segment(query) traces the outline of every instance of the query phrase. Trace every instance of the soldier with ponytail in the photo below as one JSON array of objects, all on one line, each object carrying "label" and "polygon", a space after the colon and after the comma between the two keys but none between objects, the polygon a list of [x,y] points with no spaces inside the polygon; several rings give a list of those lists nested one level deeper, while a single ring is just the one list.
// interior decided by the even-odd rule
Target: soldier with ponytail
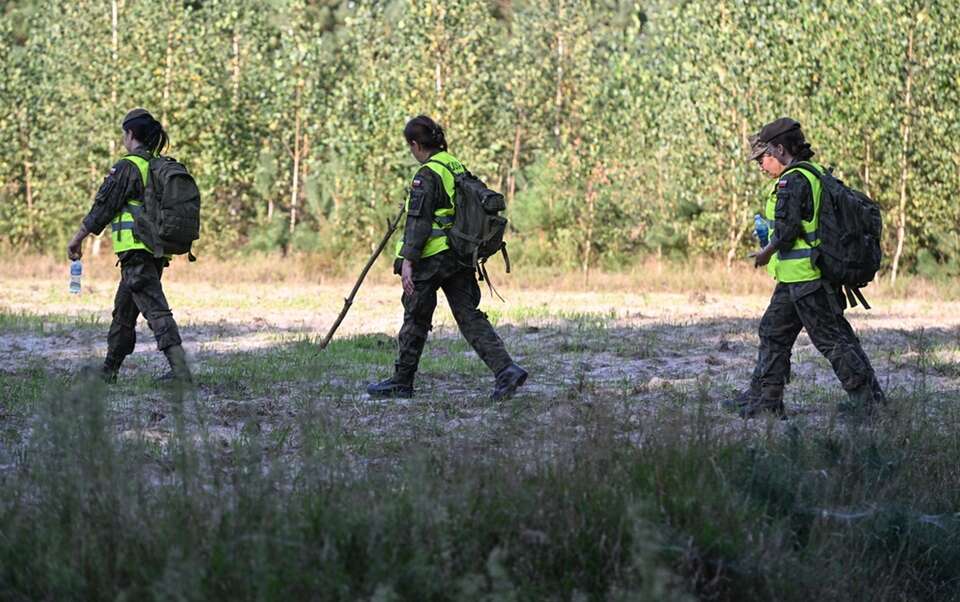
[{"label": "soldier with ponytail", "polygon": [[83,240],[91,233],[97,235],[110,224],[112,242],[121,270],[121,278],[115,298],[112,320],[108,335],[108,348],[100,374],[105,381],[114,383],[123,360],[134,351],[136,340],[135,326],[139,315],[144,315],[160,349],[164,353],[170,365],[170,371],[160,379],[173,380],[183,384],[192,382],[178,328],[162,288],[161,279],[164,269],[169,263],[169,256],[154,257],[153,250],[134,233],[134,214],[142,210],[149,174],[149,162],[163,151],[169,143],[169,138],[161,123],[143,108],[137,108],[126,114],[121,125],[124,146],[127,152],[110,170],[97,192],[93,205],[67,248],[69,259],[81,259]]},{"label": "soldier with ponytail", "polygon": [[403,132],[410,152],[420,164],[413,178],[406,206],[407,215],[402,238],[397,244],[395,272],[401,276],[404,317],[399,336],[399,351],[392,377],[366,387],[370,396],[407,398],[413,395],[414,378],[432,323],[432,317],[437,305],[437,291],[443,290],[460,331],[495,376],[495,384],[491,399],[498,400],[508,398],[526,381],[527,373],[514,362],[484,313],[478,309],[481,293],[473,266],[459,258],[449,246],[447,235],[453,225],[457,204],[455,183],[457,176],[466,172],[460,161],[449,152],[444,129],[428,116],[420,115],[407,122]]}]

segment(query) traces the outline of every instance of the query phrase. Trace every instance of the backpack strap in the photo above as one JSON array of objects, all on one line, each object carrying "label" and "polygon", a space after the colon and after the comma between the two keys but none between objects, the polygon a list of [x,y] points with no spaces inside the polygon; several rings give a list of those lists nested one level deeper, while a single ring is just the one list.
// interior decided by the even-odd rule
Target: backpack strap
[{"label": "backpack strap", "polygon": [[[449,235],[450,231],[449,228],[443,228],[444,225],[453,224],[453,218],[449,216],[449,221],[443,223],[434,215],[434,222],[441,226],[439,233],[432,234],[435,236],[442,235]],[[457,176],[448,165],[438,160],[432,158],[423,164],[431,163],[439,165],[451,174],[455,182]],[[455,211],[456,209],[452,198],[449,200]]]},{"label": "backpack strap", "polygon": [[818,179],[822,179],[826,173],[826,169],[822,172],[815,166],[811,163],[807,161],[799,161],[788,167],[788,169],[801,169],[815,175]]},{"label": "backpack strap", "polygon": [[828,298],[832,309],[838,314],[842,313],[842,309],[837,300],[838,295],[846,301],[847,307],[851,308],[858,307],[858,300],[860,305],[866,310],[870,310],[871,307],[863,295],[859,287],[853,287],[845,285],[838,285],[839,288],[834,288],[834,284],[824,281],[824,287],[828,294]]},{"label": "backpack strap", "polygon": [[871,307],[863,295],[859,287],[850,287],[845,287],[848,300],[851,300],[851,307],[855,307],[857,304],[856,300],[858,300],[865,310],[870,310]]},{"label": "backpack strap", "polygon": [[833,284],[823,279],[822,283],[823,287],[827,294],[828,302],[831,309],[835,315],[842,315],[843,310],[838,299],[842,294],[842,288],[838,291]]},{"label": "backpack strap", "polygon": [[438,160],[431,158],[425,163],[433,163],[441,166],[449,172],[452,176],[456,177],[456,175],[449,166],[442,162]]},{"label": "backpack strap", "polygon": [[496,295],[502,302],[505,302],[504,298],[498,292],[493,285],[485,266],[486,258],[478,262],[474,259],[479,275],[479,281],[486,281],[487,285],[492,294]]}]

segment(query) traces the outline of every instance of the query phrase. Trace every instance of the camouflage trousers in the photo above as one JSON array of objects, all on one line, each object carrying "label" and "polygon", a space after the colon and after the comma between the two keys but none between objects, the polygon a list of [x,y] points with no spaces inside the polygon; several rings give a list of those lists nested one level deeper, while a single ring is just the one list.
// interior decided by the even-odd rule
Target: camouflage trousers
[{"label": "camouflage trousers", "polygon": [[157,259],[145,251],[130,251],[121,257],[121,278],[115,297],[111,324],[108,335],[107,363],[117,366],[134,350],[136,342],[135,326],[139,315],[144,315],[157,341],[158,349],[162,351],[170,347],[181,344],[179,331],[161,285],[162,273],[168,262],[165,258]]},{"label": "camouflage trousers", "polygon": [[840,292],[820,281],[792,284],[779,283],[775,289],[769,305],[760,322],[759,333],[760,343],[757,362],[751,380],[750,391],[753,396],[771,399],[782,399],[784,386],[790,379],[790,359],[792,348],[801,329],[805,329],[812,343],[829,361],[844,390],[851,392],[867,386],[872,390],[874,401],[883,401],[884,395],[872,366],[851,326],[843,315],[845,300]]},{"label": "camouflage trousers", "polygon": [[512,360],[502,340],[496,333],[485,314],[478,309],[481,293],[473,270],[460,264],[451,252],[443,252],[421,260],[415,266],[413,276],[415,290],[412,295],[403,294],[404,321],[398,336],[399,352],[395,367],[394,378],[402,382],[412,382],[429,332],[432,328],[432,319],[437,303],[437,290],[443,291],[461,333],[482,360],[494,374],[511,364]]}]

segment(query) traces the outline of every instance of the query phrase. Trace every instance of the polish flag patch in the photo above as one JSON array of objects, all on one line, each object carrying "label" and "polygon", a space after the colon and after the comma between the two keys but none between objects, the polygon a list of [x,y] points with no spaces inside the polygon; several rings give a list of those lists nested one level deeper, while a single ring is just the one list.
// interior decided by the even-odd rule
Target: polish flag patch
[{"label": "polish flag patch", "polygon": [[413,184],[411,185],[415,188],[418,188],[422,186],[422,182],[421,179],[417,178],[413,180]]},{"label": "polish flag patch", "polygon": [[787,187],[787,181],[785,180],[780,180],[778,183],[778,187],[782,189],[783,188]]}]

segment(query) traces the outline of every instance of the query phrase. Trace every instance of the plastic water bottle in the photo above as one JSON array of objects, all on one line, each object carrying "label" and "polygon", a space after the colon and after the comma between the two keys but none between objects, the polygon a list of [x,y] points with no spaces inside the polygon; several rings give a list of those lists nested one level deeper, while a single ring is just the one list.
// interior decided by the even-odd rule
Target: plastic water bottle
[{"label": "plastic water bottle", "polygon": [[760,243],[760,247],[763,248],[767,246],[769,242],[769,227],[765,219],[761,215],[757,214],[755,216],[755,235],[758,239]]},{"label": "plastic water bottle", "polygon": [[70,275],[69,292],[72,294],[79,294],[81,290],[82,263],[81,260],[73,260],[70,265]]}]

